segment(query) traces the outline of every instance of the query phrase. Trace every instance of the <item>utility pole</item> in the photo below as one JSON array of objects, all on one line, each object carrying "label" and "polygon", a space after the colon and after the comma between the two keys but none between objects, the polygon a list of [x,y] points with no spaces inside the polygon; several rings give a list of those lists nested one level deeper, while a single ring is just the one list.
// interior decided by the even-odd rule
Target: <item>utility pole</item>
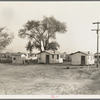
[{"label": "utility pole", "polygon": [[99,26],[100,22],[95,22],[92,24],[97,24],[97,29],[93,29],[92,31],[96,31],[97,35],[97,68],[99,65],[99,58],[98,54],[99,50],[99,30],[100,32]]}]

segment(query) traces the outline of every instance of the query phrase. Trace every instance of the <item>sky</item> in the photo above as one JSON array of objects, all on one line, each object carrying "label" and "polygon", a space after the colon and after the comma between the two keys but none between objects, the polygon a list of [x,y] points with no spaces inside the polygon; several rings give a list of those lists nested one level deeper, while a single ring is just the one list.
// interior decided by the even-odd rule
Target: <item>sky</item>
[{"label": "sky", "polygon": [[[60,49],[57,51],[63,52],[70,53],[78,51],[89,51],[95,53],[97,50],[97,38],[96,31],[91,31],[91,29],[96,29],[97,25],[92,23],[95,22],[99,22],[100,20],[100,1],[59,1],[52,2],[48,1],[46,2],[42,1],[35,2],[37,1],[27,2],[29,1],[20,2],[16,1],[12,2],[2,1],[0,3],[0,27],[6,26],[9,30],[11,32],[14,34],[14,38],[12,42],[4,51],[7,52],[27,52],[25,48],[25,47],[27,43],[27,39],[23,39],[18,37],[18,33],[19,29],[23,28],[23,25],[29,20],[42,20],[44,16],[50,17],[51,16],[62,22],[65,22],[67,26],[67,32],[63,34],[56,34],[57,39],[56,40],[60,45]],[[40,51],[34,50],[32,51],[34,52],[38,52]],[[100,46],[99,47],[100,49]]]}]

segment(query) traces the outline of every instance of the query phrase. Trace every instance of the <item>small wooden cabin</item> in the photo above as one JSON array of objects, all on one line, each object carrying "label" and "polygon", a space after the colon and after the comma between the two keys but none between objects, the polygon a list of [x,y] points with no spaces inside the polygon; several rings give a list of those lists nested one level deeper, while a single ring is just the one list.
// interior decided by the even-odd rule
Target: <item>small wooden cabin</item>
[{"label": "small wooden cabin", "polygon": [[26,60],[25,54],[19,53],[15,54],[12,56],[12,63],[15,64],[25,64],[25,58]]},{"label": "small wooden cabin", "polygon": [[63,63],[63,58],[60,57],[60,53],[56,51],[55,52],[53,51],[44,51],[40,53],[38,53],[38,63],[45,63],[49,64],[56,63]]},{"label": "small wooden cabin", "polygon": [[89,52],[86,53],[84,52],[79,51],[71,54],[70,53],[71,59],[71,64],[74,65],[90,65],[94,64],[94,55],[93,54]]}]

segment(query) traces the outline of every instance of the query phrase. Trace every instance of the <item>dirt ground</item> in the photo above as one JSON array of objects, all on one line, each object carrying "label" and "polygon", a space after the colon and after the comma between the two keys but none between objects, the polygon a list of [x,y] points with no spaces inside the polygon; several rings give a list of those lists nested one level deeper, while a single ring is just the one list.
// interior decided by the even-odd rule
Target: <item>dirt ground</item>
[{"label": "dirt ground", "polygon": [[86,95],[91,95],[100,94],[100,68],[96,68],[95,66],[91,66],[90,65],[89,70],[87,66],[70,66],[70,67],[68,70],[66,67],[67,65],[56,64],[56,65],[37,64],[23,65],[3,64],[0,64],[0,95],[79,95],[77,94]]}]

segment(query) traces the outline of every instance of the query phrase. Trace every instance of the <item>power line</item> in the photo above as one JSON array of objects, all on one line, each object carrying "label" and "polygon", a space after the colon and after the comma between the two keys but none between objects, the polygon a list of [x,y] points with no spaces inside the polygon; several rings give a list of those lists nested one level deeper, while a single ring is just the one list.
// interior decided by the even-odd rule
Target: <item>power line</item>
[{"label": "power line", "polygon": [[100,32],[99,26],[100,22],[93,22],[93,24],[97,24],[97,29],[92,29],[92,31],[96,31],[97,35],[97,68],[99,65],[99,58],[98,54],[99,50],[99,30]]}]

